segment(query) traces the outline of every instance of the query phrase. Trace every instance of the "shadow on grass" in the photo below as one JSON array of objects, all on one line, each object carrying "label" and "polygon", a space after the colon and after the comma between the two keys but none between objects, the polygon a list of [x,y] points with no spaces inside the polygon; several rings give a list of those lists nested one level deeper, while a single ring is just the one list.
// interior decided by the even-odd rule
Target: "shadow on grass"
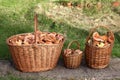
[{"label": "shadow on grass", "polygon": [[113,49],[113,53],[115,56],[116,57],[120,57],[120,31],[114,33],[115,37],[115,44]]},{"label": "shadow on grass", "polygon": [[119,14],[120,17],[120,8],[114,8],[111,10],[117,14]]},{"label": "shadow on grass", "polygon": [[66,1],[60,0],[58,1],[54,1],[54,3],[59,4],[65,6],[67,6],[67,3],[71,1]]}]

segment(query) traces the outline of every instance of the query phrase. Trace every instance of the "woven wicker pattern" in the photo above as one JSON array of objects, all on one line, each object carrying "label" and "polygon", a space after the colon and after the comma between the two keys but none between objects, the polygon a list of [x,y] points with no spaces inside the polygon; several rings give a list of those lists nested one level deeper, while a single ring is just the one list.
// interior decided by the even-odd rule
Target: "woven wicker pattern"
[{"label": "woven wicker pattern", "polygon": [[[98,69],[107,67],[110,61],[111,54],[112,50],[114,44],[112,43],[109,45],[102,48],[100,48],[95,46],[89,45],[86,41],[85,54],[86,62],[89,67]],[[108,29],[111,33],[111,35],[114,39],[114,36],[112,32]],[[88,42],[88,38],[89,40],[91,33],[87,39]],[[93,30],[91,31],[93,31],[97,28],[99,27],[97,27]],[[107,27],[101,26],[105,28]]]},{"label": "woven wicker pattern", "polygon": [[37,27],[38,23],[37,19],[37,15],[35,15],[34,20],[35,24],[34,25],[35,35],[34,33],[35,38],[35,42],[34,44],[24,45],[13,45],[9,43],[10,40],[15,37],[21,35],[30,34],[28,33],[15,35],[7,39],[7,43],[9,47],[14,63],[16,68],[24,72],[33,72],[44,71],[52,69],[55,67],[58,61],[62,48],[64,41],[64,40],[57,44],[37,44],[36,39],[37,41],[36,37],[37,39],[37,33],[38,29]]},{"label": "woven wicker pattern", "polygon": [[[59,58],[63,44],[64,43],[56,44],[48,44],[44,45],[46,44],[41,45],[43,44],[39,45],[35,45],[21,46],[17,46],[9,45],[9,43],[8,43],[11,54],[16,67],[18,69],[24,72],[31,72],[44,71],[52,69],[55,67]],[[8,42],[10,38],[13,38],[11,37],[7,40]]]},{"label": "woven wicker pattern", "polygon": [[[78,54],[80,53],[71,55],[65,55],[69,53],[65,53],[65,50],[63,56],[64,60],[64,63],[67,68],[76,68],[80,66],[82,57],[82,53]],[[69,49],[69,47],[70,47],[72,43],[76,43],[77,45],[77,49],[81,48],[80,47],[79,42],[75,41],[71,41],[69,44],[67,49]]]},{"label": "woven wicker pattern", "polygon": [[80,54],[73,56],[64,56],[64,62],[66,67],[69,68],[76,68],[80,66],[82,55]]},{"label": "woven wicker pattern", "polygon": [[105,48],[97,48],[93,46],[91,46],[87,44],[86,43],[85,53],[86,61],[88,66],[92,68],[104,68],[108,66],[110,60],[112,48],[112,45],[109,46]]}]

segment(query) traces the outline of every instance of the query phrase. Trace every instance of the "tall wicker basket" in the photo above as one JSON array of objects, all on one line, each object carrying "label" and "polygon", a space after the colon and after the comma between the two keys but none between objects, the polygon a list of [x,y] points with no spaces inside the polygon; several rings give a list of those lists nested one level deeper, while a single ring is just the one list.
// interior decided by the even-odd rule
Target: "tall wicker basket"
[{"label": "tall wicker basket", "polygon": [[80,66],[82,58],[82,50],[80,53],[73,55],[65,55],[69,53],[67,52],[65,52],[65,50],[71,49],[70,48],[71,44],[76,43],[77,44],[77,48],[79,51],[80,47],[79,42],[77,41],[71,41],[68,46],[67,49],[65,49],[63,55],[64,61],[65,66],[68,68],[76,68]]},{"label": "tall wicker basket", "polygon": [[[89,67],[99,69],[107,67],[109,63],[111,55],[112,49],[114,44],[114,35],[110,29],[107,28],[109,27],[102,26],[98,26],[94,28],[93,28],[89,34],[89,35],[86,41],[85,54],[85,56],[86,62]],[[94,32],[95,32],[97,28],[102,28],[100,27],[105,28],[109,33],[110,31],[110,34],[113,40],[113,43],[112,43],[109,45],[101,48],[88,44],[88,41],[91,37],[93,33]]]},{"label": "tall wicker basket", "polygon": [[[13,60],[14,63],[16,68],[21,71],[24,72],[33,72],[44,71],[52,69],[55,67],[59,58],[61,51],[64,41],[58,44],[40,44],[24,45],[16,46],[9,43],[9,40],[14,37],[21,35],[25,35],[23,34],[17,34],[19,35],[15,35],[7,39],[7,43],[9,47]],[[37,16],[35,16],[35,34],[37,30]],[[25,33],[28,34],[30,33]],[[35,36],[36,38],[36,33]]]}]

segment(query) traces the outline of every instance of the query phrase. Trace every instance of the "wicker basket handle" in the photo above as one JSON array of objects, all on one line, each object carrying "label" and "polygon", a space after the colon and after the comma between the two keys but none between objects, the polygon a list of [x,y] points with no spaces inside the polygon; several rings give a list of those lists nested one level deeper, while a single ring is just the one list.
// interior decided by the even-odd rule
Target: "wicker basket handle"
[{"label": "wicker basket handle", "polygon": [[106,29],[110,34],[113,39],[114,39],[114,35],[112,31],[106,26],[100,25],[102,26],[97,26],[94,28],[92,28],[86,40],[86,44],[87,43],[89,39],[90,39],[92,35],[96,30],[96,29],[101,27],[102,28]]},{"label": "wicker basket handle", "polygon": [[38,23],[37,14],[35,14],[34,19],[34,33],[35,39],[35,43],[37,43],[37,35],[38,27]]},{"label": "wicker basket handle", "polygon": [[72,44],[75,43],[77,44],[77,49],[80,49],[80,45],[78,41],[71,41],[68,45],[67,49],[69,49]]}]

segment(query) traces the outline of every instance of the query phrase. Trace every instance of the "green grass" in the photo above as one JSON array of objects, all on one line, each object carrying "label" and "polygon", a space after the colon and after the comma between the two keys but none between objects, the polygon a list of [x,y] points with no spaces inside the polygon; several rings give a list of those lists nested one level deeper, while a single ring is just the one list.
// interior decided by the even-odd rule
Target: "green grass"
[{"label": "green grass", "polygon": [[21,33],[32,32],[33,30],[33,17],[31,18],[32,17],[27,15],[30,13],[30,14],[34,12],[32,11],[30,11],[38,2],[42,2],[38,0],[33,1],[31,0],[24,0],[26,1],[22,0],[0,0],[0,11],[1,9],[0,14],[0,35],[1,33],[0,38],[0,58],[3,59],[8,59],[9,57],[9,52],[8,48],[6,44],[6,39],[11,36],[17,34]]},{"label": "green grass", "polygon": [[0,80],[32,80],[30,79],[25,79],[17,77],[11,75],[7,75],[7,76],[0,77]]},{"label": "green grass", "polygon": [[11,75],[13,74],[7,74],[9,75],[0,76],[0,80],[54,80],[52,79],[49,78],[49,79],[45,77],[31,78],[33,77],[23,77],[23,78],[19,76]]},{"label": "green grass", "polygon": [[[23,33],[32,32],[34,31],[33,27],[34,23],[33,18],[34,14],[34,10],[35,4],[36,6],[39,2],[42,3],[49,1],[47,0],[46,0],[43,2],[43,0],[11,0],[0,0],[0,59],[9,59],[11,58],[9,54],[10,53],[7,46],[6,41],[7,38],[13,35]],[[86,37],[88,36],[89,32],[85,30],[79,28],[79,29],[67,24],[63,22],[54,21],[51,19],[50,19],[44,15],[39,14],[39,19],[38,17],[39,23],[39,29],[42,31],[56,32],[64,34],[65,33],[67,37],[66,36],[66,41],[64,45],[64,48],[66,48],[69,42],[73,40],[78,40],[80,44],[81,50],[84,50]],[[120,41],[120,37],[117,32],[116,34],[115,32],[115,37],[116,39],[115,44],[113,50],[113,56],[118,57],[120,57],[120,52],[119,54],[120,45],[119,47]],[[77,46],[75,45],[71,46],[75,48]],[[79,25],[80,27],[82,26],[80,25]]]}]

